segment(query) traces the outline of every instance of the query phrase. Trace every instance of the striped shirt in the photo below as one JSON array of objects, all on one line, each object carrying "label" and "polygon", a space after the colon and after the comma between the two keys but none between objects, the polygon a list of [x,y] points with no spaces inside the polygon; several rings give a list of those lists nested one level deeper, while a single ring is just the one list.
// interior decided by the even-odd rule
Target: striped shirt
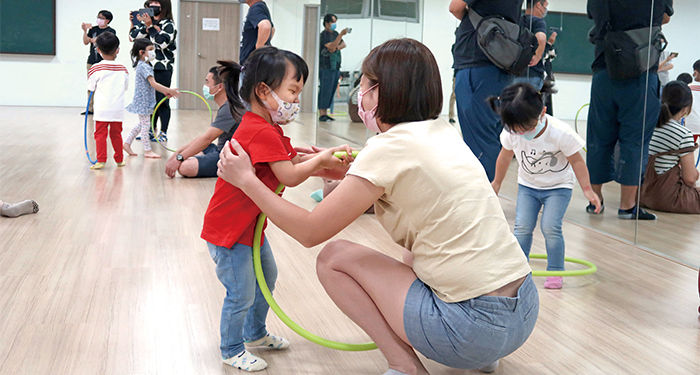
[{"label": "striped shirt", "polygon": [[93,117],[95,121],[116,122],[121,122],[123,118],[125,106],[124,107],[125,92],[128,87],[129,76],[127,68],[123,64],[112,61],[104,60],[91,67],[88,73],[88,90],[94,92],[92,100],[94,104],[94,115]]},{"label": "striped shirt", "polygon": [[[672,119],[666,124],[661,127],[655,128],[649,147],[649,155],[654,155],[663,152],[681,149],[694,146],[694,140],[691,132],[678,122]],[[681,154],[660,156],[656,158],[655,167],[657,174],[662,174],[675,166],[679,161],[681,156],[688,154],[688,152]]]}]

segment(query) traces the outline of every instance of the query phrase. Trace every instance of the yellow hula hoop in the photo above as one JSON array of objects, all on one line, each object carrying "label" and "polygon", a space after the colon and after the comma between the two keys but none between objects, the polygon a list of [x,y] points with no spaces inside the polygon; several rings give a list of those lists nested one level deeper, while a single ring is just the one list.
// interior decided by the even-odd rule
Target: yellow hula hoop
[{"label": "yellow hula hoop", "polygon": [[[172,149],[163,144],[158,138],[155,133],[155,115],[158,109],[166,100],[171,99],[167,97],[162,98],[155,107],[152,114],[151,119],[151,131],[154,135],[158,143],[164,148],[172,152],[176,152],[176,149]],[[207,107],[209,111],[210,117],[210,122],[213,122],[213,115],[212,110],[208,102],[200,95],[194,92],[186,90],[180,90],[179,93],[188,93],[200,98],[204,102]]]}]

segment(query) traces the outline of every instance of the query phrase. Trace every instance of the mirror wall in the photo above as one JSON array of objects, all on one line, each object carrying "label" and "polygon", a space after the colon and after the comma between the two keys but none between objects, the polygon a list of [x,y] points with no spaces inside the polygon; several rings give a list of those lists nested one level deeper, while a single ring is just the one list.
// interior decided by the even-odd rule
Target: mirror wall
[{"label": "mirror wall", "polygon": [[[697,247],[700,242],[700,215],[663,212],[658,210],[649,210],[657,215],[657,221],[638,221],[636,236],[636,244],[695,267],[700,266],[700,252]],[[672,53],[678,55],[668,62],[670,69],[664,82],[663,72],[661,76],[662,84],[669,81],[676,80],[680,74],[685,73],[693,74],[693,64],[700,59],[700,55],[694,45],[697,38],[692,36],[700,32],[700,26],[697,22],[697,18],[700,14],[700,2],[693,0],[673,0],[673,7],[675,12],[668,23],[663,26],[663,32],[667,40],[668,44],[662,59]],[[684,119],[684,127],[692,133],[700,133],[700,118],[692,115]],[[700,86],[696,86],[693,91],[693,101],[694,112],[700,109],[700,90]],[[693,160],[688,169],[697,168],[698,154],[697,150],[684,158]],[[669,198],[677,195],[676,190],[670,189],[662,194]],[[661,132],[652,139],[652,149],[655,141],[661,139]],[[690,86],[700,85],[697,80]],[[696,181],[695,187],[700,186]]]},{"label": "mirror wall", "polygon": [[[603,184],[602,190],[605,208],[603,215],[591,215],[586,212],[587,200],[582,193],[580,187],[576,187],[565,217],[566,221],[587,227],[695,267],[700,266],[700,253],[696,250],[700,239],[700,216],[696,215],[664,212],[659,210],[645,209],[657,216],[657,220],[623,220],[618,217],[618,209],[625,194],[621,185],[614,181]],[[570,124],[584,140],[588,137],[588,120],[591,96],[592,77],[590,67],[594,55],[593,48],[587,41],[588,28],[594,23],[586,17],[587,2],[559,1],[550,1],[545,19],[548,25],[547,37],[551,36],[551,27],[556,27],[559,34],[554,44],[556,55],[553,61],[555,85],[559,92],[553,96],[554,116]],[[675,13],[662,28],[668,44],[660,61],[673,52],[678,52],[678,57],[668,61],[670,68],[665,78],[663,72],[660,77],[661,85],[656,81],[656,76],[652,74],[647,82],[645,74],[641,78],[643,86],[638,94],[613,98],[613,101],[628,102],[636,113],[644,113],[646,100],[647,108],[660,105],[660,86],[674,80],[682,73],[693,73],[693,64],[700,56],[694,49],[693,36],[695,30],[700,30],[695,18],[700,12],[700,3],[693,0],[674,0],[673,5]],[[639,121],[635,124],[633,137],[640,144],[649,141],[653,134],[656,118],[644,120],[638,115]],[[517,198],[517,183],[513,181],[507,190],[502,189],[501,195],[515,202]],[[620,116],[608,124],[610,128],[619,129],[624,113],[618,112]],[[514,181],[518,166],[513,163],[506,179]],[[617,143],[613,155],[615,162],[619,165],[621,143]],[[637,181],[644,181],[644,169],[640,164],[635,176]],[[661,8],[666,4],[666,0],[654,0],[649,3]],[[641,25],[649,25],[651,21],[648,11]],[[635,192],[633,199],[640,206],[640,195]],[[621,172],[619,167],[614,172],[613,178],[617,178]],[[698,158],[697,150],[692,156],[694,165]],[[639,159],[647,160],[648,155],[644,153]],[[696,99],[694,105],[700,107],[700,100]],[[589,169],[598,167],[589,163]],[[673,191],[662,193],[672,195]]]},{"label": "mirror wall", "polygon": [[361,147],[372,134],[367,130],[356,114],[357,108],[355,88],[359,78],[363,59],[368,55],[371,49],[389,39],[403,37],[408,37],[422,41],[422,28],[423,0],[321,0],[321,17],[329,13],[337,15],[336,32],[347,28],[348,32],[343,38],[346,47],[341,50],[340,78],[330,107],[327,111],[332,120],[316,117],[316,145],[323,147],[347,143],[354,147]]}]

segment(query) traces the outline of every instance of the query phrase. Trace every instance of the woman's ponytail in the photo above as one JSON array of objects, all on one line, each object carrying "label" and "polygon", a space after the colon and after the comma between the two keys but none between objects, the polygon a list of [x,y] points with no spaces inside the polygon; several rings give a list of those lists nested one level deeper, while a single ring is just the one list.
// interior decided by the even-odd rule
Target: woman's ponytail
[{"label": "woman's ponytail", "polygon": [[218,73],[224,85],[224,88],[230,108],[231,114],[236,121],[240,121],[241,118],[246,110],[239,93],[239,83],[242,66],[232,60],[220,60],[216,62],[219,64]]}]

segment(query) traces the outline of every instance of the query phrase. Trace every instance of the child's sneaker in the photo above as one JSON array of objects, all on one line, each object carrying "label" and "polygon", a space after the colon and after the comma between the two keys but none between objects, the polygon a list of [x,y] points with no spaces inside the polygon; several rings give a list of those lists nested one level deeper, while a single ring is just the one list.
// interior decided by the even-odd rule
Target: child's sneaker
[{"label": "child's sneaker", "polygon": [[547,277],[544,283],[544,288],[547,289],[561,289],[563,286],[563,277]]},{"label": "child's sneaker", "polygon": [[290,346],[290,342],[284,338],[275,336],[268,333],[265,337],[254,341],[246,342],[245,341],[245,345],[249,347],[266,347],[271,348],[276,350],[280,350],[288,348]]},{"label": "child's sneaker", "polygon": [[656,215],[652,214],[637,206],[634,206],[633,208],[626,210],[621,210],[623,209],[618,210],[618,218],[626,220],[633,220],[638,218],[640,220],[656,220]]},{"label": "child's sneaker", "polygon": [[101,162],[98,162],[96,163],[89,168],[92,170],[96,170],[103,169],[105,167],[105,163]]},{"label": "child's sneaker", "polygon": [[158,136],[158,141],[162,143],[168,141],[167,134],[161,131]]},{"label": "child's sneaker", "polygon": [[246,371],[252,372],[264,370],[267,366],[267,362],[260,358],[244,350],[240,353],[230,358],[222,358],[222,361],[226,364],[239,369]]},{"label": "child's sneaker", "polygon": [[123,162],[117,163],[117,167],[123,167],[127,164],[126,163],[124,160]]}]

